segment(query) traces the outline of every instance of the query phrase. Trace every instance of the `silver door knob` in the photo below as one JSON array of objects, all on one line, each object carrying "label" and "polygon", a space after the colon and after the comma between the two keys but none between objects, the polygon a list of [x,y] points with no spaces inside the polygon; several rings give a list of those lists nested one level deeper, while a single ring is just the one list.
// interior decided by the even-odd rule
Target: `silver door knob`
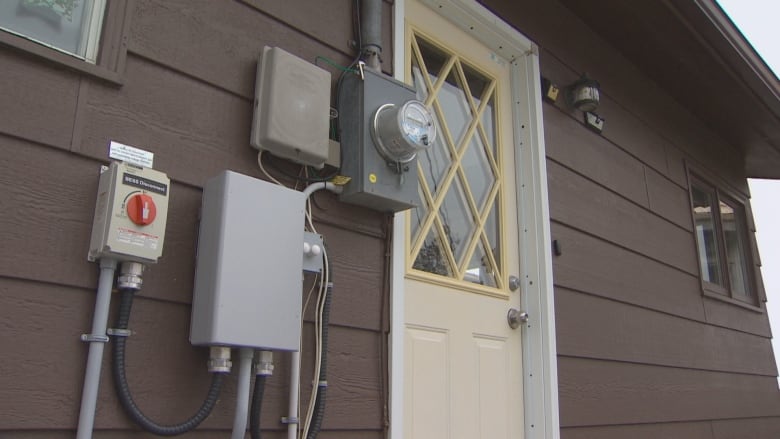
[{"label": "silver door knob", "polygon": [[520,282],[521,282],[519,277],[512,275],[510,275],[508,281],[508,286],[511,291],[516,291],[520,286]]},{"label": "silver door knob", "polygon": [[529,318],[528,314],[514,308],[510,308],[507,314],[507,320],[508,324],[511,329],[516,329],[523,323],[527,322]]}]

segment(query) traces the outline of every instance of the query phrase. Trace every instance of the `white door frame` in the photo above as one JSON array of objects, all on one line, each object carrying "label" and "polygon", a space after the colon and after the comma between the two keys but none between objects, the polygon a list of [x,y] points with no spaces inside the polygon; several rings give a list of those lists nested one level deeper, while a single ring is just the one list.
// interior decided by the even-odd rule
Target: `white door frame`
[{"label": "white door frame", "polygon": [[[524,228],[519,235],[521,256],[522,305],[531,318],[522,328],[525,439],[559,439],[558,387],[550,225],[548,201],[545,146],[543,132],[541,91],[538,47],[528,39],[474,0],[421,0],[457,26],[472,35],[511,65],[511,84],[513,104],[513,126],[517,174],[517,203]],[[405,318],[404,314],[405,238],[405,212],[394,216],[392,250],[391,285],[391,305],[390,382],[391,439],[403,439],[404,337]],[[404,0],[395,0],[394,5],[394,50],[393,65],[396,79],[404,81],[404,61],[406,52]]]}]

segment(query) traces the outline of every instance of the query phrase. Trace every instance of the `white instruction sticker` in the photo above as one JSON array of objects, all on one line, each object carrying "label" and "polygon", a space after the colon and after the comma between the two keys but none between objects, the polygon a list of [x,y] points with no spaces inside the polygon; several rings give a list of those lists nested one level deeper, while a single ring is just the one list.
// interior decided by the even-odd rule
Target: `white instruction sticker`
[{"label": "white instruction sticker", "polygon": [[153,167],[154,154],[150,152],[130,146],[122,144],[117,142],[111,141],[110,144],[109,156],[110,158],[139,166],[149,168]]}]

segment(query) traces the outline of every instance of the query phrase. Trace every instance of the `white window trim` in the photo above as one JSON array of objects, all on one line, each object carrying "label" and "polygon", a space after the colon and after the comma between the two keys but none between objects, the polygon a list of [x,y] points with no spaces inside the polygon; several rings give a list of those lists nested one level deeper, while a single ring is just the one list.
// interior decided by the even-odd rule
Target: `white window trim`
[{"label": "white window trim", "polygon": [[93,64],[97,64],[97,58],[99,51],[99,45],[101,38],[103,20],[106,10],[106,0],[93,0],[92,2],[87,32],[83,36],[82,44],[85,44],[85,60]]},{"label": "white window trim", "polygon": [[[525,425],[525,439],[556,439],[560,438],[558,394],[557,357],[552,269],[551,240],[546,171],[546,158],[543,131],[540,74],[537,46],[510,26],[474,0],[422,0],[447,19],[473,36],[511,64],[512,99],[515,103],[513,115],[516,167],[519,171],[517,194],[523,222],[527,227],[519,237],[521,244],[522,277],[525,281],[522,288],[522,305],[531,317],[527,325],[523,329],[523,370]],[[391,439],[403,439],[404,329],[405,325],[404,310],[405,238],[405,214],[401,213],[395,215],[392,249],[391,286],[391,312],[390,375]],[[394,57],[393,62],[396,79],[404,81],[405,38],[405,0],[396,0],[394,4]],[[529,248],[528,242],[536,243],[535,248]]]}]

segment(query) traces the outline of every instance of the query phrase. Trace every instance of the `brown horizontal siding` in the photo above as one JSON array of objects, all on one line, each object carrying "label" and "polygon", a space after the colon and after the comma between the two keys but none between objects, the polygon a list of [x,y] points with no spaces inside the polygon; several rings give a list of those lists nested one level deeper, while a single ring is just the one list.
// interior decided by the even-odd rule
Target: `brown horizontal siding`
[{"label": "brown horizontal siding", "polygon": [[78,75],[70,71],[43,64],[37,59],[20,55],[16,52],[3,49],[0,53],[0,95],[4,98],[0,107],[0,133],[6,134],[64,149],[70,148],[78,92],[80,79]]},{"label": "brown horizontal siding", "polygon": [[[556,310],[557,346],[559,355],[613,360],[694,369],[761,375],[776,377],[777,371],[769,338],[736,331],[645,309],[640,307],[575,292],[562,288],[556,288]],[[586,337],[578,336],[585,333]]]},{"label": "brown horizontal siding", "polygon": [[[89,326],[94,297],[92,290],[4,278],[0,278],[0,325],[3,329],[0,344],[5,353],[0,360],[0,388],[4,389],[4,398],[0,399],[0,438],[8,429],[75,428],[87,348],[78,338]],[[135,331],[127,344],[128,379],[136,401],[149,416],[162,423],[179,421],[196,410],[205,394],[210,378],[206,371],[207,349],[189,345],[190,307],[181,304],[138,298],[135,302],[129,328]],[[324,428],[366,430],[382,425],[382,411],[380,357],[380,333],[334,326],[330,330],[331,347],[329,351],[329,397]],[[280,428],[279,419],[286,414],[289,356],[281,353],[275,356],[276,370],[266,389],[263,419],[263,428]],[[116,400],[110,370],[110,344],[105,353],[96,424],[99,429],[132,428]],[[235,372],[228,377],[216,409],[204,423],[203,428],[229,429],[232,425],[235,396]],[[313,363],[312,326],[305,325],[303,371],[309,371]],[[302,384],[303,398],[308,396],[311,387]],[[44,425],[35,413],[46,414]],[[310,383],[312,378],[304,373],[303,383]],[[23,341],[25,350],[14,348]],[[115,319],[112,311],[109,326]]]},{"label": "brown horizontal siding", "polygon": [[694,236],[688,231],[656,215],[644,208],[571,170],[549,159],[547,165],[550,215],[553,220],[592,234],[601,238],[692,274],[698,273]]},{"label": "brown horizontal siding", "polygon": [[719,420],[712,422],[713,432],[714,439],[744,439],[767,438],[776,438],[780,437],[780,419],[776,418],[754,418],[752,419]]},{"label": "brown horizontal siding", "polygon": [[[257,60],[264,46],[278,46],[312,63],[319,54],[347,64],[353,55],[345,46],[352,37],[351,26],[343,29],[340,22],[319,21],[321,29],[333,27],[330,31],[309,30],[306,34],[284,23],[297,20],[286,15],[306,16],[312,8],[299,7],[297,2],[272,2],[284,3],[276,18],[240,1],[201,2],[194,7],[187,1],[138,0],[131,23],[131,34],[128,50],[165,66],[246,98],[254,97],[254,85]],[[351,9],[345,0],[319,1],[317,7],[340,14],[350,23]],[[320,40],[312,36],[319,35],[329,40]],[[320,17],[324,14],[311,14],[312,17]],[[257,7],[264,7],[257,2]]]},{"label": "brown horizontal siding", "polygon": [[551,105],[544,105],[544,132],[547,156],[565,166],[575,169],[581,174],[643,207],[648,208],[648,199],[644,178],[644,168],[643,163],[616,147],[603,137],[583,129],[583,124]]},{"label": "brown horizontal siding", "polygon": [[[163,258],[145,273],[145,287],[138,295],[130,326],[136,333],[128,344],[128,375],[139,406],[159,422],[176,422],[191,414],[204,396],[210,378],[205,371],[206,349],[189,345],[188,336],[201,187],[207,179],[228,168],[257,178],[256,152],[249,145],[256,64],[263,45],[277,45],[311,62],[319,54],[346,64],[350,59],[351,13],[346,0],[315,2],[340,21],[320,21],[317,29],[300,29],[311,24],[291,3],[264,13],[264,3],[164,1],[135,0],[123,86],[110,85],[13,52],[0,49],[0,93],[15,104],[0,106],[0,182],[6,190],[4,202],[14,207],[0,212],[0,298],[0,348],[6,353],[0,361],[0,385],[5,403],[0,402],[0,437],[71,437],[77,421],[87,347],[77,338],[89,329],[98,268],[86,259],[100,165],[107,162],[108,142],[114,140],[155,152],[155,167],[172,177],[168,225]],[[332,313],[328,403],[323,438],[381,438],[385,428],[384,338],[385,306],[387,217],[383,214],[339,203],[333,194],[319,193],[314,211],[315,224],[325,236],[334,269],[335,286]],[[110,348],[106,350],[96,421],[96,438],[148,437],[129,422],[118,404],[110,377]],[[267,437],[283,437],[289,376],[289,354],[276,354],[276,372],[267,385],[262,422]],[[235,370],[227,381],[216,410],[191,437],[215,437],[231,429],[235,398]],[[302,397],[309,395],[313,360],[312,324],[304,326]]]},{"label": "brown horizontal siding", "polygon": [[586,426],[600,426],[614,424],[656,423],[704,420],[780,416],[780,395],[775,377],[769,377],[656,366],[559,356],[558,361],[559,374],[561,427]]},{"label": "brown horizontal siding", "polygon": [[4,244],[0,248],[0,275],[41,280],[47,282],[78,286],[91,286],[96,284],[96,265],[86,263],[99,169],[99,163],[78,157],[61,150],[54,149],[0,135],[0,149],[4,158],[0,163],[0,184],[4,189],[3,201],[10,207],[0,210],[0,238]]},{"label": "brown horizontal siding", "polygon": [[551,228],[552,239],[559,241],[561,255],[553,258],[554,283],[559,286],[645,307],[694,320],[705,321],[706,319],[701,302],[701,291],[698,279],[693,275],[562,224],[553,221]]},{"label": "brown horizontal siding", "polygon": [[[690,158],[717,172],[745,193],[749,192],[742,170],[740,152],[734,147],[729,145],[710,130],[692,113],[681,105],[655,83],[645,76],[641,70],[619,53],[560,2],[531,1],[511,4],[492,0],[483,2],[507,18],[544,48],[541,58],[543,76],[554,75],[543,55],[552,56],[568,69],[568,73],[551,77],[562,87],[572,82],[584,71],[600,82],[602,96],[612,100],[657,134],[646,138],[651,141],[660,136]],[[635,140],[641,132],[633,132],[624,128],[613,129],[610,123],[613,113],[601,108],[597,112],[606,118],[604,136],[622,133],[624,138],[612,140],[624,148],[633,148],[632,144],[648,140]],[[532,4],[534,13],[528,14],[528,9]]]},{"label": "brown horizontal siding", "polygon": [[703,302],[704,310],[707,316],[707,321],[717,325],[732,328],[736,330],[758,334],[768,337],[772,337],[769,321],[766,313],[744,308],[719,300],[707,297],[703,297]]},{"label": "brown horizontal siding", "polygon": [[696,439],[713,439],[711,422],[679,422],[675,423],[668,423],[610,426],[561,428],[561,439],[628,439],[650,439],[673,438]]},{"label": "brown horizontal siding", "polygon": [[[563,254],[553,258],[556,293],[556,315],[562,438],[700,438],[741,437],[768,438],[777,436],[772,429],[780,415],[780,397],[766,314],[702,297],[685,164],[695,164],[715,174],[729,187],[747,193],[740,152],[717,136],[692,113],[680,105],[558,1],[499,2],[490,0],[484,2],[539,44],[542,76],[563,88],[585,72],[601,83],[601,102],[597,112],[606,119],[603,133],[597,135],[583,127],[581,112],[569,108],[564,96],[555,104],[544,103],[544,123],[552,238],[558,241]],[[720,422],[735,425],[720,437],[716,431]],[[746,433],[736,434],[744,421]]]},{"label": "brown horizontal siding", "polygon": [[687,189],[679,186],[656,171],[646,166],[644,172],[649,204],[650,209],[655,213],[683,228],[689,230],[693,229],[690,204],[689,193]]}]

